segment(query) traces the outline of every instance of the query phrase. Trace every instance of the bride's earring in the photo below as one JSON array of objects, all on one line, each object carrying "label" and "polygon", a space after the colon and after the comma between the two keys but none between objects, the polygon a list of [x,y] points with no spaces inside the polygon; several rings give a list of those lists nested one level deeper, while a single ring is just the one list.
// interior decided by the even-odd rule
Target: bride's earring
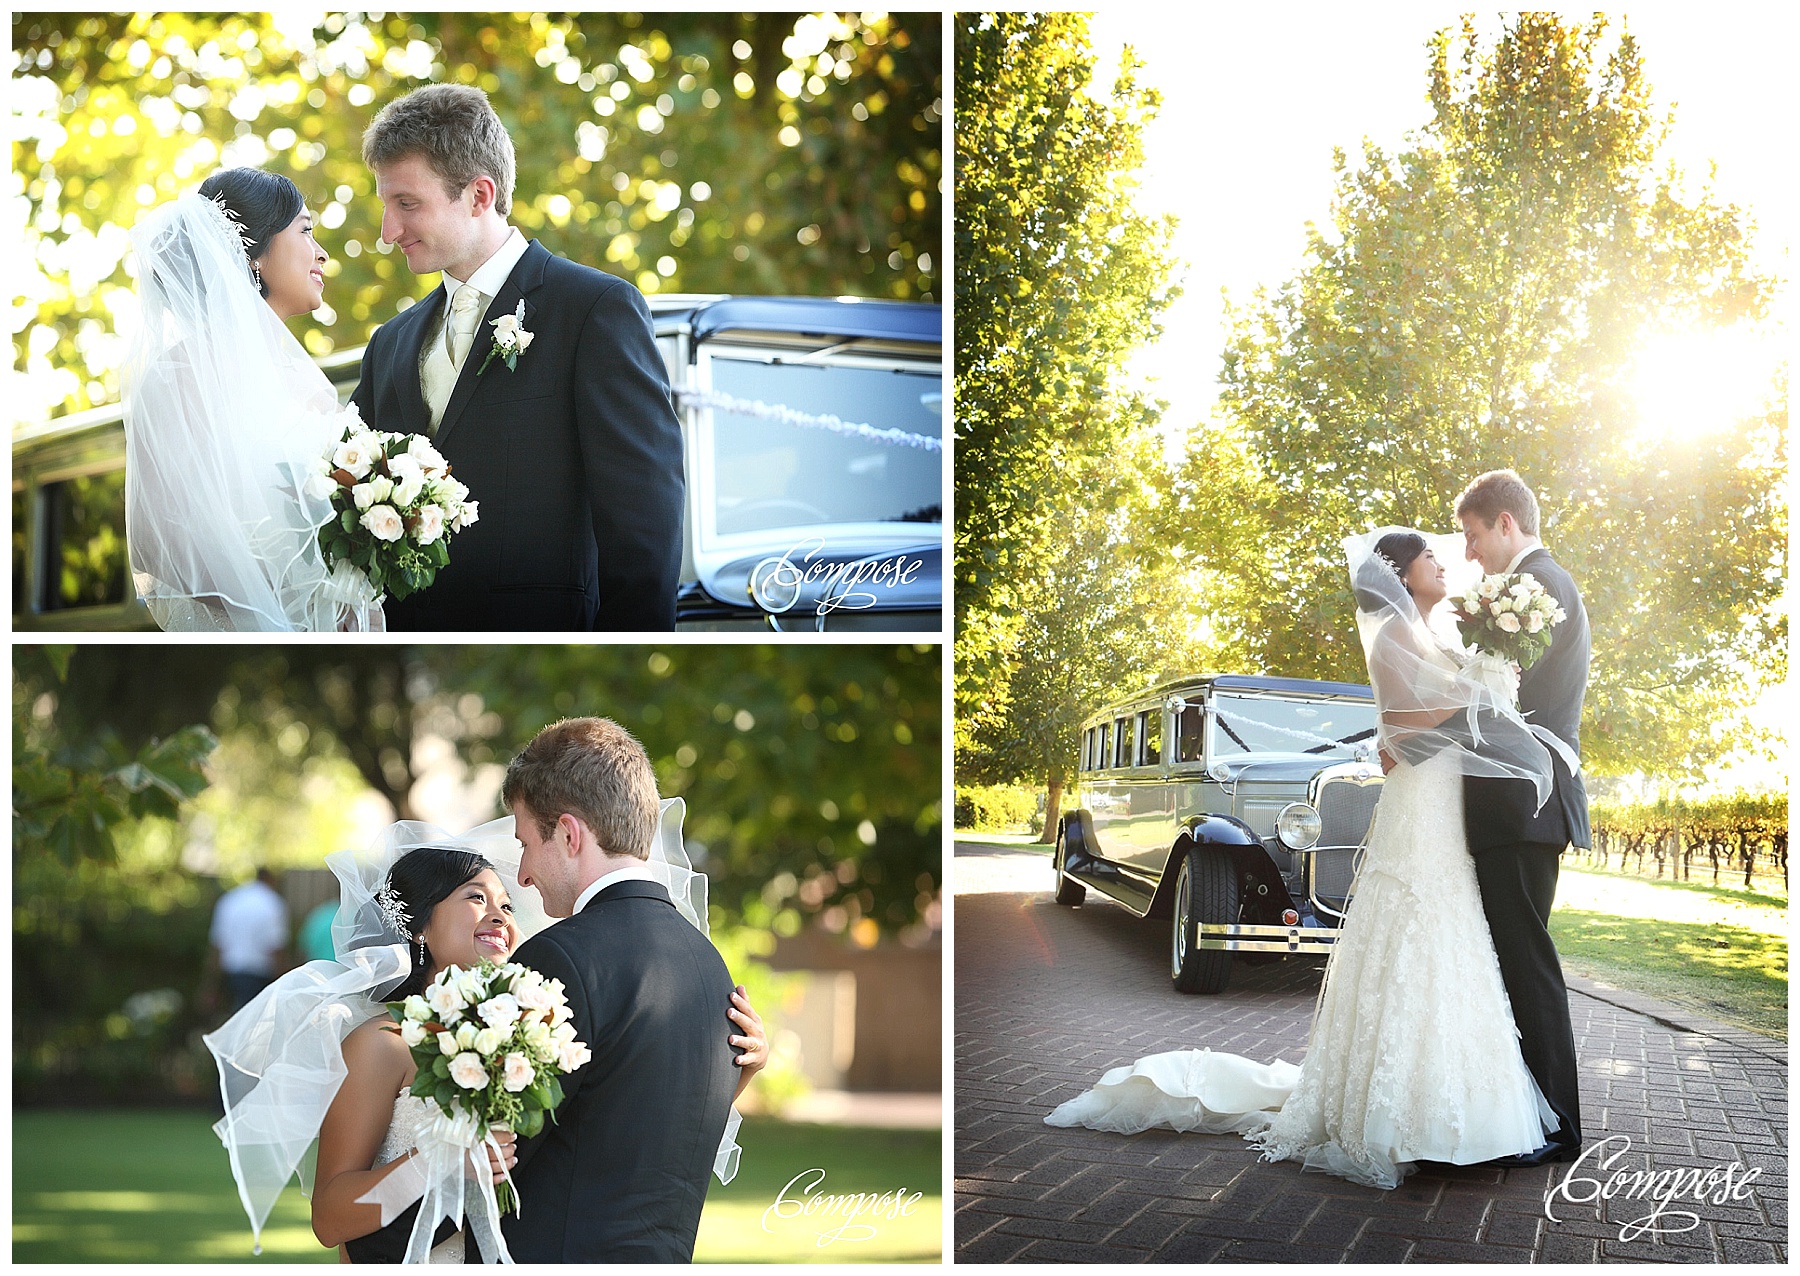
[{"label": "bride's earring", "polygon": [[260,291],[264,291],[264,282],[258,265],[253,261],[251,265],[256,285]]},{"label": "bride's earring", "polygon": [[417,968],[422,971],[427,969],[427,953],[425,940],[421,937],[418,941],[418,946],[419,952]]}]

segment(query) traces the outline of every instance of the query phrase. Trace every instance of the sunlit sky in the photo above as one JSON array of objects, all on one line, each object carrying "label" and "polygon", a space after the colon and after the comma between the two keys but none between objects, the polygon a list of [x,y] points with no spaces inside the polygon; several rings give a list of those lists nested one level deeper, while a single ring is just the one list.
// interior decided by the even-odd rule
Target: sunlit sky
[{"label": "sunlit sky", "polygon": [[[1164,315],[1164,337],[1130,365],[1170,406],[1164,425],[1176,431],[1210,415],[1217,395],[1216,376],[1225,333],[1221,287],[1246,302],[1258,284],[1274,288],[1301,267],[1306,222],[1329,223],[1334,146],[1358,157],[1365,136],[1390,153],[1428,120],[1426,43],[1437,28],[1459,24],[1458,9],[1441,5],[1238,7],[1190,10],[1175,30],[1140,6],[1114,5],[1095,13],[1090,30],[1104,66],[1113,66],[1126,42],[1146,66],[1140,74],[1164,95],[1161,116],[1147,129],[1142,208],[1176,214],[1185,293]],[[1616,14],[1636,35],[1659,114],[1678,108],[1665,156],[1676,160],[1696,188],[1715,160],[1717,194],[1750,210],[1758,226],[1757,260],[1786,279],[1795,208],[1792,84],[1793,10],[1727,5],[1704,13],[1667,7]],[[1640,399],[1658,405],[1642,428],[1669,429],[1703,411],[1726,417],[1756,407],[1779,350],[1773,337],[1719,343],[1671,334],[1648,353]],[[1477,20],[1490,35],[1499,21],[1486,12]],[[1693,368],[1685,379],[1670,368]]]}]

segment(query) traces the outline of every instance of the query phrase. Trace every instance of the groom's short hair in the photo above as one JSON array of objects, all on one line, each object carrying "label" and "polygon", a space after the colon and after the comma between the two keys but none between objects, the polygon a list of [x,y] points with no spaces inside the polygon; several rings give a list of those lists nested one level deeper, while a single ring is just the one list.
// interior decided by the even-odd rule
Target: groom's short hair
[{"label": "groom's short hair", "polygon": [[1504,469],[1483,473],[1470,483],[1457,500],[1454,513],[1459,519],[1465,515],[1472,515],[1480,519],[1484,525],[1492,527],[1502,512],[1510,513],[1522,533],[1534,537],[1539,534],[1539,507],[1534,494],[1514,470]]},{"label": "groom's short hair", "polygon": [[443,180],[448,195],[454,199],[475,177],[488,176],[496,183],[496,211],[503,217],[510,212],[516,167],[514,144],[483,91],[470,85],[434,84],[413,91],[383,107],[363,135],[363,159],[371,169],[415,155],[423,157]]},{"label": "groom's short hair", "polygon": [[560,815],[567,812],[584,821],[608,854],[641,858],[649,857],[659,823],[660,801],[653,768],[645,749],[631,734],[610,719],[591,717],[562,720],[541,730],[510,764],[503,783],[502,801],[509,809],[521,804],[532,817],[541,837],[550,838]]}]

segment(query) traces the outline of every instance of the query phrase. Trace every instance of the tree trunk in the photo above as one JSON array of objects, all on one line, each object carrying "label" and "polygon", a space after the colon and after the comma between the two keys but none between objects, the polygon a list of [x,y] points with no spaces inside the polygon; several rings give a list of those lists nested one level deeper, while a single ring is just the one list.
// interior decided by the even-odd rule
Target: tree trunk
[{"label": "tree trunk", "polygon": [[1063,782],[1058,778],[1050,778],[1047,783],[1047,791],[1044,824],[1037,841],[1042,844],[1054,844],[1059,820]]}]

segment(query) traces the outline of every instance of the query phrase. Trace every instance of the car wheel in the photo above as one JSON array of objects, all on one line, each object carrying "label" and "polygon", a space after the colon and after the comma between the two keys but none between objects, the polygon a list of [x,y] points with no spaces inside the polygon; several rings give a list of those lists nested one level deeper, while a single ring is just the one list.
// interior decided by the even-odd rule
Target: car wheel
[{"label": "car wheel", "polygon": [[1182,857],[1176,881],[1172,926],[1171,975],[1175,990],[1184,993],[1215,994],[1224,991],[1229,983],[1232,953],[1223,950],[1201,949],[1198,945],[1200,924],[1235,924],[1239,914],[1239,882],[1235,864],[1227,854],[1213,847],[1191,847]]},{"label": "car wheel", "polygon": [[1059,826],[1053,861],[1056,875],[1055,902],[1060,905],[1069,906],[1079,905],[1085,900],[1086,886],[1066,875],[1066,834],[1064,828]]}]

